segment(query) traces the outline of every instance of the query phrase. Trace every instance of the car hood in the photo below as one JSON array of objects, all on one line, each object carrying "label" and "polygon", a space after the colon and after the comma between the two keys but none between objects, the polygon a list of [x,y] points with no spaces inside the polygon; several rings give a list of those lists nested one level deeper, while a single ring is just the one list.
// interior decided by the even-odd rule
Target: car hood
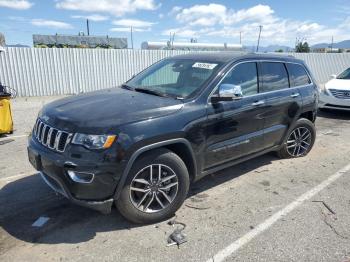
[{"label": "car hood", "polygon": [[87,93],[58,100],[46,105],[42,110],[39,115],[41,119],[53,127],[70,132],[76,132],[92,134],[113,133],[117,130],[119,126],[132,122],[156,118],[174,113],[183,107],[183,102],[172,98],[162,97],[128,90],[120,88],[112,88],[99,91]]},{"label": "car hood", "polygon": [[325,87],[328,89],[334,89],[350,91],[350,80],[338,79],[333,79],[326,83]]}]

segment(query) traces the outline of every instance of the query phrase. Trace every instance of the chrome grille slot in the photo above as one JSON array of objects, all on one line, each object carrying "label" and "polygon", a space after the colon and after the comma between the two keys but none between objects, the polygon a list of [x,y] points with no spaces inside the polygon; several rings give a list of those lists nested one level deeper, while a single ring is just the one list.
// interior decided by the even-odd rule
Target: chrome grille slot
[{"label": "chrome grille slot", "polygon": [[329,90],[334,97],[341,99],[350,99],[350,91],[343,90],[333,89],[329,89]]},{"label": "chrome grille slot", "polygon": [[38,141],[40,143],[44,146],[58,152],[64,152],[66,146],[70,141],[72,136],[73,135],[69,133],[64,131],[59,130],[48,125],[39,119],[38,119],[33,129],[33,134],[34,136]]}]

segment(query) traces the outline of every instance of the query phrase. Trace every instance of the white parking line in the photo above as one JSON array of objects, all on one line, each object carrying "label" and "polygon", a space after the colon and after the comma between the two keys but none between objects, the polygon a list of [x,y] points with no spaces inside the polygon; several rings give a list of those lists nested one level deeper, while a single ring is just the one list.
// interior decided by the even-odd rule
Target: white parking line
[{"label": "white parking line", "polygon": [[302,195],[294,201],[285,207],[257,226],[246,234],[230,244],[226,247],[215,254],[212,258],[207,260],[207,262],[217,261],[223,261],[239,249],[245,245],[272,226],[272,225],[292,211],[303,203],[311,198],[324,189],[332,183],[338,179],[350,170],[350,164],[349,164],[325,180],[313,188]]}]

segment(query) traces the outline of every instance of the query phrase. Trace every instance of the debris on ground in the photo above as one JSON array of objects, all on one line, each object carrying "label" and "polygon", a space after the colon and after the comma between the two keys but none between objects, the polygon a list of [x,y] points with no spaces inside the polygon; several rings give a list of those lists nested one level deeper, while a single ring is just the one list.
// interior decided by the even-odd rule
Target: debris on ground
[{"label": "debris on ground", "polygon": [[169,235],[167,240],[168,244],[167,243],[168,248],[170,246],[177,245],[179,249],[179,245],[180,245],[187,242],[187,238],[185,234],[182,231],[186,228],[186,224],[179,222],[174,219],[168,222],[168,225],[170,225],[174,227],[175,225],[179,225],[181,226],[177,226],[173,232]]},{"label": "debris on ground", "polygon": [[335,211],[332,210],[329,205],[327,205],[324,201],[314,200],[316,201],[311,201],[317,203],[322,203],[329,211],[330,212],[334,215],[336,214]]}]

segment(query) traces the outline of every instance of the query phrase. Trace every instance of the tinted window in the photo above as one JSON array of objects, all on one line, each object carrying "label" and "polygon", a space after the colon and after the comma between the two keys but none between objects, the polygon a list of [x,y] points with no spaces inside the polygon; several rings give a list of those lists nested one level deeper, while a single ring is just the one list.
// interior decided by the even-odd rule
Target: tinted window
[{"label": "tinted window", "polygon": [[341,73],[337,78],[338,79],[350,79],[350,68],[348,68],[348,69]]},{"label": "tinted window", "polygon": [[273,62],[262,62],[261,65],[261,80],[262,84],[260,90],[260,92],[266,92],[278,90],[282,89],[287,88],[289,87],[289,83],[288,76],[286,69],[283,63]]},{"label": "tinted window", "polygon": [[257,70],[256,63],[249,62],[251,63],[245,63],[239,64],[232,69],[225,77],[221,83],[224,84],[230,84],[240,86],[244,97],[245,96],[256,94],[258,91]]},{"label": "tinted window", "polygon": [[286,65],[288,70],[290,79],[291,87],[306,85],[310,84],[311,82],[309,77],[304,67],[300,65],[296,64],[291,64],[287,63]]}]

